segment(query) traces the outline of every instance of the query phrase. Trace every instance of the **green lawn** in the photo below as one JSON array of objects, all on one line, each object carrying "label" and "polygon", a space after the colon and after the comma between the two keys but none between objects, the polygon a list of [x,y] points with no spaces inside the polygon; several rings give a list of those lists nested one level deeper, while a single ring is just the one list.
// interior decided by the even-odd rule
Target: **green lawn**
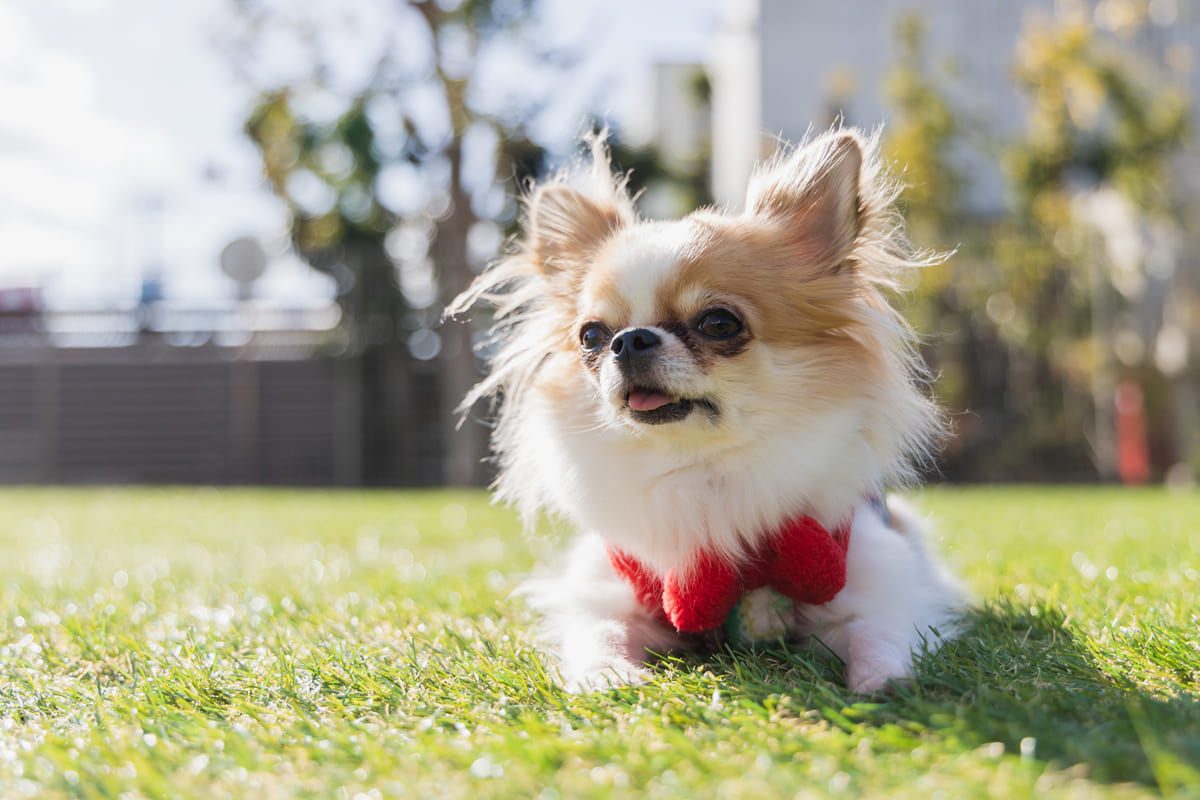
[{"label": "green lawn", "polygon": [[1027,489],[927,490],[918,501],[937,520],[937,546],[980,598],[966,636],[924,664],[916,686],[867,701],[847,694],[838,662],[784,646],[671,661],[650,686],[576,698],[555,689],[533,644],[531,619],[509,594],[524,573],[556,549],[551,534],[529,541],[481,492],[301,492],[238,490],[0,489],[0,796],[346,798],[405,796],[559,798],[640,794],[685,797],[1111,797],[1200,795],[1199,645],[1200,495],[1151,491]]}]

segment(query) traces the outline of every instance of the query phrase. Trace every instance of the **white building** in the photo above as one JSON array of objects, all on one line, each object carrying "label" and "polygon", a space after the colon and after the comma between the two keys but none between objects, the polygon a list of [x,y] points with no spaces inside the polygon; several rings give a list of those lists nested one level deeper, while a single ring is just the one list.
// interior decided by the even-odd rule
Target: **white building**
[{"label": "white building", "polygon": [[[1019,134],[1027,100],[1018,93],[1013,78],[1014,53],[1020,32],[1031,17],[1090,13],[1099,27],[1115,30],[1117,36],[1135,35],[1138,47],[1166,57],[1192,87],[1196,85],[1200,60],[1200,17],[1187,0],[1106,0],[1096,3],[1044,0],[858,0],[837,3],[814,0],[729,0],[712,60],[713,146],[713,187],[718,202],[740,205],[752,163],[774,150],[778,138],[795,142],[811,128],[827,128],[840,114],[846,123],[871,129],[888,121],[884,78],[897,61],[896,25],[903,14],[917,11],[926,27],[927,64],[946,87],[948,99],[966,124],[986,131],[1000,143]],[[969,207],[982,214],[1003,210],[1005,192],[995,153],[977,152],[960,155],[970,183]],[[1135,34],[1124,33],[1122,12],[1140,3],[1150,21]]]}]

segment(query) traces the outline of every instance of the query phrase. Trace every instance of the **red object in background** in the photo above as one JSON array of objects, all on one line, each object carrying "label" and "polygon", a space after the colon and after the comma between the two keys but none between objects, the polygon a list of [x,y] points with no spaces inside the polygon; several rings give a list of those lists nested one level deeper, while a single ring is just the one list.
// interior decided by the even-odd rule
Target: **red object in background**
[{"label": "red object in background", "polygon": [[1149,480],[1150,470],[1147,442],[1144,398],[1141,388],[1133,381],[1123,381],[1117,387],[1114,398],[1117,453],[1117,468],[1121,481],[1127,485],[1143,485]]}]

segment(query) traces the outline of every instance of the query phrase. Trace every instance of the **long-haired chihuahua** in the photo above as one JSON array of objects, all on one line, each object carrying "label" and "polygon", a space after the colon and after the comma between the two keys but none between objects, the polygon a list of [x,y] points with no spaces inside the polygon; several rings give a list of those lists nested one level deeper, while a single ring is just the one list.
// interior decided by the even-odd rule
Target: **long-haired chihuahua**
[{"label": "long-haired chihuahua", "polygon": [[533,188],[527,199],[524,233],[453,305],[456,314],[482,301],[496,307],[489,375],[466,401],[496,395],[500,405],[493,443],[500,464],[497,492],[531,524],[543,513],[568,520],[580,534],[559,573],[527,582],[523,592],[545,622],[546,637],[568,689],[600,688],[645,680],[651,654],[722,640],[812,636],[844,661],[850,690],[871,693],[912,675],[914,655],[933,650],[955,631],[963,594],[926,546],[918,519],[884,490],[913,484],[945,430],[911,328],[887,300],[905,284],[904,274],[937,258],[912,249],[893,206],[899,186],[884,171],[877,137],[838,128],[757,167],[740,214],[708,208],[667,223],[639,218],[622,176],[613,176],[604,142],[591,140],[590,160]]}]

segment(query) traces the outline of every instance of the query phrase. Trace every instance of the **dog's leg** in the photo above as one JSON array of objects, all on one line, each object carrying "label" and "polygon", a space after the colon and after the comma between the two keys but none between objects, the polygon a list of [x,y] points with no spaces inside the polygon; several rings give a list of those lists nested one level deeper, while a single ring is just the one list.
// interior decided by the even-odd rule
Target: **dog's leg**
[{"label": "dog's leg", "polygon": [[857,510],[847,553],[847,585],[830,603],[810,608],[817,636],[847,663],[847,682],[852,692],[870,693],[886,688],[888,684],[911,678],[914,654],[938,649],[942,641],[953,636],[964,602],[964,594],[927,549],[916,516],[906,512],[898,530],[888,526],[874,509],[866,505]]},{"label": "dog's leg", "polygon": [[543,620],[541,634],[549,650],[556,656],[564,687],[575,692],[611,688],[644,682],[651,675],[645,664],[649,652],[664,652],[679,647],[679,637],[639,604],[632,588],[612,568],[602,542],[598,537],[588,536],[581,539],[570,552],[564,569],[557,575],[535,578],[525,583],[518,591]]},{"label": "dog's leg", "polygon": [[875,621],[860,620],[849,624],[847,632],[847,685],[852,692],[866,694],[881,691],[893,683],[901,682],[912,677],[912,644],[904,634],[887,624],[879,624]]}]

